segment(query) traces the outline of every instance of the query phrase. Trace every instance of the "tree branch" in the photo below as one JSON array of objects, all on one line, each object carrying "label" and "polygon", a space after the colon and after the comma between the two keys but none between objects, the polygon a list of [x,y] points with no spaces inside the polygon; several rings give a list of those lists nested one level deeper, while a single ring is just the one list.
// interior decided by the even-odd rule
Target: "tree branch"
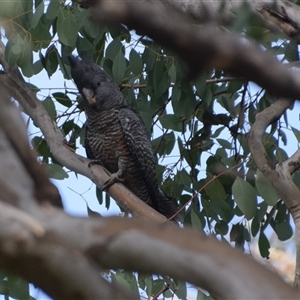
[{"label": "tree branch", "polygon": [[[203,233],[190,229],[182,229],[166,224],[161,224],[135,219],[126,219],[118,217],[102,218],[82,218],[67,216],[58,211],[47,218],[43,217],[43,223],[46,229],[45,237],[38,240],[41,244],[36,251],[46,248],[46,243],[50,250],[44,254],[48,256],[53,256],[54,264],[65,247],[72,257],[66,258],[65,266],[69,265],[69,260],[73,263],[72,253],[80,251],[101,268],[122,268],[126,270],[138,271],[148,274],[156,273],[171,276],[178,279],[184,280],[208,290],[216,299],[299,299],[300,295],[278,277],[236,249],[232,249],[228,244],[219,241],[212,237],[207,237]],[[42,261],[42,268],[44,276],[48,274],[50,266]],[[23,260],[31,252],[32,248],[24,253],[24,248],[20,248]],[[57,251],[56,249],[59,240],[63,241]],[[76,261],[83,260],[82,256],[78,254]],[[0,238],[5,227],[0,226]],[[13,262],[2,259],[9,265]],[[15,269],[18,275],[20,270]]]},{"label": "tree branch", "polygon": [[99,274],[100,270],[91,264],[87,257],[73,247],[68,244],[65,239],[59,238],[57,234],[52,234],[42,223],[23,212],[9,205],[0,202],[0,237],[1,241],[0,250],[0,266],[18,275],[40,287],[53,298],[58,299],[136,299],[134,296],[111,284],[104,280]]},{"label": "tree branch", "polygon": [[264,25],[272,31],[284,33],[286,35],[299,43],[300,41],[300,17],[299,19],[300,11],[300,6],[290,1],[278,0],[262,0],[264,1],[256,0],[234,1],[205,1],[201,0],[189,1],[182,1],[166,0],[167,3],[178,11],[190,16],[192,19],[201,23],[214,22],[224,25],[232,24],[239,16],[242,7],[246,5],[251,12],[259,17]]},{"label": "tree branch", "polygon": [[112,1],[98,1],[98,5],[92,8],[93,21],[117,24],[122,23],[148,36],[157,42],[171,49],[187,62],[193,75],[205,68],[211,68],[222,69],[252,81],[276,95],[300,99],[300,74],[289,69],[276,60],[268,51],[262,51],[260,48],[249,41],[245,41],[244,37],[222,31],[210,25],[203,27],[192,25],[192,20],[185,17],[159,2],[145,1],[133,2],[124,0],[116,2]]},{"label": "tree branch", "polygon": [[[279,195],[285,203],[293,218],[296,226],[296,248],[297,252],[296,263],[296,274],[300,274],[300,196],[300,192],[298,188],[291,179],[291,174],[295,169],[294,165],[299,166],[300,159],[299,152],[286,161],[276,164],[272,162],[268,155],[262,142],[262,137],[265,132],[267,127],[283,115],[283,113],[292,105],[293,101],[286,99],[279,99],[272,105],[256,115],[256,119],[250,131],[248,140],[250,149],[257,166],[261,171],[270,181]],[[295,282],[296,287],[300,285],[299,281]]]}]

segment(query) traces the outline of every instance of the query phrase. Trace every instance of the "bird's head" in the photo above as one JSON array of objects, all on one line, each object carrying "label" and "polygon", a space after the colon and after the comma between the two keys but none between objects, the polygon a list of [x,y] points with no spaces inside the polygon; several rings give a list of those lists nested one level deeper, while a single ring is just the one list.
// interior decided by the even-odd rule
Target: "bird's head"
[{"label": "bird's head", "polygon": [[70,62],[71,72],[72,77],[84,99],[85,105],[87,110],[89,105],[96,111],[101,111],[116,108],[121,105],[122,106],[127,103],[117,84],[112,80],[100,66],[92,62],[90,58],[83,57],[83,59],[80,59],[72,55],[71,54],[68,58]]}]

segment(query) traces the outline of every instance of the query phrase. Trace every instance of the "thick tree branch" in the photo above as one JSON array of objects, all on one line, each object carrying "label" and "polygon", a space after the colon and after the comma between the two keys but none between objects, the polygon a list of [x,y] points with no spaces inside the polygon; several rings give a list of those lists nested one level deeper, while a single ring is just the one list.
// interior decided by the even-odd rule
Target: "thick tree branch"
[{"label": "thick tree branch", "polygon": [[[91,218],[87,219],[67,216],[57,210],[57,213],[52,212],[51,217],[44,217],[42,223],[46,233],[38,239],[28,235],[27,231],[23,234],[24,230],[19,231],[20,226],[24,226],[22,219],[14,218],[13,222],[17,228],[16,230],[22,237],[21,241],[12,235],[5,233],[5,226],[0,226],[0,236],[3,241],[11,241],[9,248],[5,242],[0,249],[0,263],[8,268],[17,261],[13,270],[26,278],[35,279],[28,268],[24,268],[29,261],[32,267],[36,266],[32,259],[40,258],[39,271],[43,272],[43,277],[49,280],[48,273],[59,264],[63,272],[71,264],[75,264],[70,270],[76,273],[81,273],[77,279],[82,275],[91,278],[88,274],[76,271],[76,267],[86,269],[85,260],[81,253],[85,253],[89,259],[102,268],[123,268],[127,270],[139,271],[147,274],[156,273],[168,275],[179,279],[186,280],[195,285],[206,289],[217,299],[298,299],[300,295],[278,277],[239,251],[231,248],[228,244],[206,236],[202,233],[191,229],[182,229],[166,224],[160,224],[133,219],[126,219],[117,217],[107,218]],[[0,225],[2,225],[2,213],[6,212],[0,208]],[[67,282],[60,277],[55,280],[62,280],[57,287]],[[43,260],[44,255],[52,259],[48,262]],[[38,285],[45,288],[45,284],[38,281]],[[46,291],[52,290],[54,286],[49,286]],[[15,247],[15,243],[19,246],[22,241],[22,247]],[[70,257],[65,257],[65,253],[69,253]],[[20,273],[20,267],[26,271]],[[65,277],[70,273],[63,273]]]},{"label": "thick tree branch", "polygon": [[93,19],[99,22],[114,23],[116,24],[123,23],[130,27],[135,29],[153,39],[157,42],[171,49],[187,62],[193,75],[205,68],[211,68],[222,69],[230,72],[238,76],[242,76],[256,83],[267,90],[272,94],[299,99],[300,97],[300,73],[294,71],[289,69],[274,58],[271,53],[264,51],[250,42],[240,36],[222,31],[212,26],[198,27],[200,26],[191,25],[192,21],[159,2],[145,1],[134,2],[128,1],[98,1],[98,5],[92,8]]},{"label": "thick tree branch", "polygon": [[286,35],[299,43],[300,41],[300,6],[290,1],[278,0],[262,0],[264,1],[256,0],[234,1],[223,1],[185,0],[182,1],[166,0],[167,3],[178,11],[183,13],[192,17],[192,19],[201,22],[214,22],[225,25],[232,24],[235,20],[239,18],[241,12],[241,8],[247,6],[253,13],[260,17],[265,26],[271,30],[276,32],[280,31]]},{"label": "thick tree branch", "polygon": [[100,270],[91,264],[87,257],[75,248],[69,245],[66,239],[59,238],[57,234],[53,234],[38,220],[11,206],[0,202],[0,237],[1,241],[0,250],[0,266],[24,278],[40,287],[53,298],[59,299],[135,299],[134,296],[107,282],[99,275]]},{"label": "thick tree branch", "polygon": [[[1,113],[0,125],[6,138],[22,163],[29,175],[28,178],[32,179],[35,189],[35,197],[40,204],[45,201],[49,201],[53,205],[60,207],[62,207],[61,197],[56,187],[50,181],[45,171],[41,165],[36,162],[36,157],[32,151],[28,151],[29,147],[27,136],[25,129],[23,120],[19,118],[20,114],[17,109],[13,109],[14,106],[10,99],[9,95],[6,88],[2,82],[0,82],[0,87],[2,95],[1,103],[3,108]],[[1,163],[5,164],[10,163],[6,160]],[[13,122],[10,120],[16,120]]]}]

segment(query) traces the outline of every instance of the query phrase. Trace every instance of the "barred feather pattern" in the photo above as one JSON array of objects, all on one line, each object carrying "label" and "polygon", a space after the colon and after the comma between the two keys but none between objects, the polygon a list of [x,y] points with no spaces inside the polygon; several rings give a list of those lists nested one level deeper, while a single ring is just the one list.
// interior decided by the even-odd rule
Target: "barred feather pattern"
[{"label": "barred feather pattern", "polygon": [[[83,98],[87,118],[85,144],[87,157],[94,160],[100,160],[103,166],[112,173],[116,173],[120,168],[122,171],[122,177],[124,180],[124,185],[143,201],[170,219],[179,209],[172,200],[166,197],[160,189],[156,177],[156,163],[152,148],[150,139],[143,120],[129,104],[119,89],[117,85],[101,68],[89,59],[82,58],[81,60],[73,56],[69,56],[72,76]],[[180,215],[175,219],[182,222],[182,216]]]}]

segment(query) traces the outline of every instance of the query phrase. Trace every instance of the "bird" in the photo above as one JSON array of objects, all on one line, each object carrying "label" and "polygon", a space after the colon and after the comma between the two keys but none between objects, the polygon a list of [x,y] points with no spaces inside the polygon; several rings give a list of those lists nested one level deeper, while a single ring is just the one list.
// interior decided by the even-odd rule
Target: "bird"
[{"label": "bird", "polygon": [[[77,57],[71,54],[67,57],[70,63],[71,75],[78,89],[82,96],[87,120],[86,122],[85,145],[87,158],[92,159],[91,163],[97,163],[101,165],[105,168],[112,174],[109,180],[103,185],[103,190],[107,188],[112,184],[116,182],[121,182],[132,192],[147,204],[169,219],[178,212],[178,207],[173,201],[165,195],[159,187],[158,181],[156,177],[156,160],[153,151],[150,138],[144,122],[140,116],[129,103],[121,91],[119,87],[105,71],[89,57],[85,55],[81,55]],[[182,214],[177,214],[172,221],[178,222],[182,222],[183,218]]]}]

